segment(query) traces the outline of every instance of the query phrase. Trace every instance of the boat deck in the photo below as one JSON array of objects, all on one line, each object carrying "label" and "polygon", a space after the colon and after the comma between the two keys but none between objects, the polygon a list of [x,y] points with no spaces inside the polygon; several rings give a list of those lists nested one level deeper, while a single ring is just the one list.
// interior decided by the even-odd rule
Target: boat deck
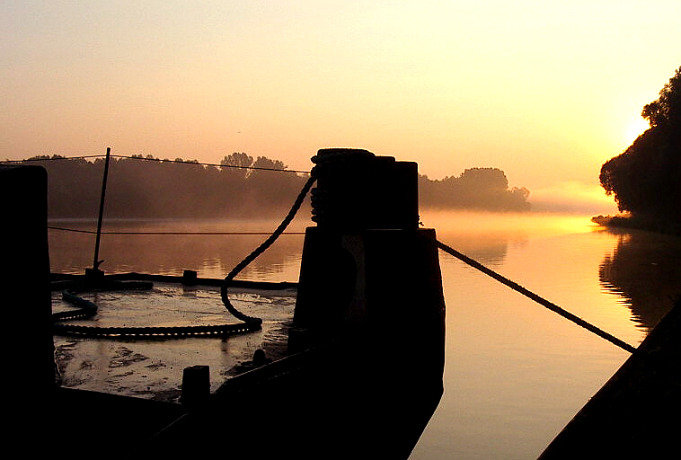
[{"label": "boat deck", "polygon": [[[289,329],[295,306],[295,287],[274,290],[237,287],[230,289],[230,300],[237,309],[249,315],[262,318],[262,328],[257,331],[223,337],[206,337],[127,339],[114,337],[90,338],[66,335],[54,335],[55,357],[62,387],[170,402],[179,402],[184,368],[198,365],[209,366],[212,393],[225,381],[248,367],[256,350],[262,349],[268,359],[277,360],[286,353]],[[221,299],[219,286],[200,284],[188,286],[177,283],[154,281],[152,289],[136,290],[114,290],[83,292],[79,296],[96,304],[99,308],[96,315],[89,319],[68,321],[69,324],[78,324],[93,327],[171,327],[217,325],[242,323],[226,310]],[[52,308],[55,313],[66,310],[74,310],[73,306],[62,299],[62,291],[58,289],[52,291]]]}]

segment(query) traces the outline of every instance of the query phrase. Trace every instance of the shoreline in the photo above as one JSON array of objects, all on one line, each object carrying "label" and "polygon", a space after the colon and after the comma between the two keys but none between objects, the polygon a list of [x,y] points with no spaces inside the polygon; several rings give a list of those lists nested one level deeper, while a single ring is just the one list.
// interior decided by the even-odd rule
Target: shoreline
[{"label": "shoreline", "polygon": [[668,221],[660,219],[649,218],[621,215],[615,216],[605,215],[599,215],[591,218],[592,222],[603,227],[610,228],[616,228],[642,230],[666,234],[676,236],[681,236],[681,221]]}]

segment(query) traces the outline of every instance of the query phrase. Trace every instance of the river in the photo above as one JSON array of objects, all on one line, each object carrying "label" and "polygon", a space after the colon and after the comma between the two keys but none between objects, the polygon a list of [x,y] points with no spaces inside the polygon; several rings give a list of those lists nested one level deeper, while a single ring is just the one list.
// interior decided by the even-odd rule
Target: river
[{"label": "river", "polygon": [[[558,433],[625,361],[629,353],[567,320],[441,251],[440,258],[447,313],[445,392],[412,455],[412,459],[506,460],[536,458]],[[591,223],[589,216],[554,214],[505,214],[421,212],[423,226],[436,229],[439,240],[633,346],[637,346],[671,307],[673,299],[681,294],[681,238],[640,231],[606,230]],[[186,269],[197,271],[201,277],[222,278],[266,237],[279,222],[177,221],[105,221],[99,254],[105,273],[134,272],[179,275]],[[305,228],[313,223],[300,216],[280,239],[238,276],[243,279],[274,281],[297,281]],[[80,273],[93,265],[94,235],[54,229],[49,230],[51,270],[60,273]],[[49,222],[52,227],[95,230],[95,222]]]}]

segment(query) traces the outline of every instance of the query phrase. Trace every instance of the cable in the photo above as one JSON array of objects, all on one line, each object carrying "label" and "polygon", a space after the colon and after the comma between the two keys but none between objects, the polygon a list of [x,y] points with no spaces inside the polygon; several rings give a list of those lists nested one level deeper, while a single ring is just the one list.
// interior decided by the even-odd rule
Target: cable
[{"label": "cable", "polygon": [[[179,165],[192,165],[209,166],[221,168],[242,169],[248,170],[265,171],[300,174],[310,175],[310,171],[283,169],[260,167],[223,164],[202,162],[188,160],[178,161],[156,158],[148,158],[137,156],[115,155],[109,155],[113,158],[146,161],[151,161]],[[87,156],[65,157],[57,156],[42,158],[38,157],[21,160],[2,160],[2,163],[16,163],[31,162],[54,161],[73,160],[95,158],[102,158],[107,155],[85,155]]]},{"label": "cable", "polygon": [[[205,235],[210,236],[239,236],[262,235],[268,235],[272,232],[128,232],[112,231],[108,232],[104,231],[101,235],[152,235],[161,236],[165,235],[174,236],[201,236]],[[96,234],[96,231],[67,228],[62,227],[48,226],[47,229],[69,232],[91,234]],[[283,235],[304,235],[304,232],[287,232]]]},{"label": "cable", "polygon": [[222,168],[244,169],[249,170],[271,171],[276,172],[293,173],[310,175],[310,171],[306,171],[282,169],[249,166],[245,166],[224,164],[208,163],[189,161],[174,161],[162,159],[138,157],[134,156],[112,155],[113,157],[144,161],[152,161],[184,165],[193,165],[210,166]]}]

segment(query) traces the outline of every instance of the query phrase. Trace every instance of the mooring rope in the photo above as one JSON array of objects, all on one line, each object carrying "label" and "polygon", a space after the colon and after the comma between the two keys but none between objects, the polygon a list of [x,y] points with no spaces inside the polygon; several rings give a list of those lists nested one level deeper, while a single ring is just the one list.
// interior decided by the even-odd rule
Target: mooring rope
[{"label": "mooring rope", "polygon": [[554,312],[597,335],[607,340],[625,350],[632,353],[636,351],[636,348],[593,325],[553,303],[545,299],[516,283],[463,254],[435,239],[437,245],[440,249],[507,286]]},{"label": "mooring rope", "polygon": [[233,269],[226,277],[221,286],[221,295],[223,303],[229,312],[233,315],[246,323],[261,324],[262,319],[244,314],[237,310],[231,303],[229,299],[228,292],[229,285],[234,278],[248,265],[272,245],[283,232],[295,216],[304,201],[305,197],[316,180],[316,175],[312,174],[298,195],[289,212],[280,224],[270,236],[259,246],[254,250],[239,263]]}]

